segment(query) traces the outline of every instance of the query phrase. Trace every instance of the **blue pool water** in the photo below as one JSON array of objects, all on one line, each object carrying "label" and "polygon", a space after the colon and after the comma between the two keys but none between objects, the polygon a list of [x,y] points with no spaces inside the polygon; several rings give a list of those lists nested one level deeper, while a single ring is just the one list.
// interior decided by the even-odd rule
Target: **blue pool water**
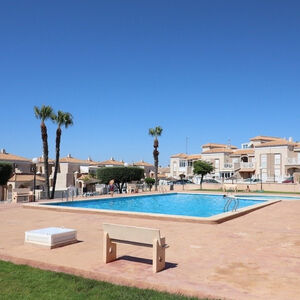
[{"label": "blue pool water", "polygon": [[[110,198],[95,200],[80,201],[56,203],[46,204],[49,205],[56,205],[66,207],[73,207],[109,210],[149,213],[200,217],[209,217],[214,215],[223,213],[224,207],[226,203],[227,199],[220,195],[196,194],[175,194],[157,195],[152,195],[129,197]],[[260,203],[267,201],[265,200],[245,199],[244,196],[239,202],[238,208],[246,207]]]}]

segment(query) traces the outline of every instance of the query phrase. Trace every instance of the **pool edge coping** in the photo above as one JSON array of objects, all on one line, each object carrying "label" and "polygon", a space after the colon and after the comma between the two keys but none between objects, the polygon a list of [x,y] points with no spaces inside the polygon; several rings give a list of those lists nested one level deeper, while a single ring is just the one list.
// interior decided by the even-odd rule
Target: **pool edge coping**
[{"label": "pool edge coping", "polygon": [[[283,201],[279,199],[275,199],[273,200],[268,200],[264,202],[245,207],[233,212],[233,211],[226,212],[209,217],[198,217],[188,216],[172,215],[152,213],[135,212],[123,211],[100,209],[82,208],[77,207],[55,206],[52,201],[49,201],[41,203],[27,203],[22,205],[23,208],[31,209],[30,208],[36,209],[49,210],[63,212],[81,213],[92,214],[96,214],[110,216],[117,216],[138,218],[142,218],[156,220],[168,221],[185,222],[193,223],[212,224],[219,224],[236,218],[262,208]],[[163,194],[154,194],[156,195],[175,194],[173,193],[165,193]],[[143,196],[141,195],[133,195],[136,197]],[[107,199],[106,197],[101,199]],[[46,205],[51,203],[52,205]]]}]

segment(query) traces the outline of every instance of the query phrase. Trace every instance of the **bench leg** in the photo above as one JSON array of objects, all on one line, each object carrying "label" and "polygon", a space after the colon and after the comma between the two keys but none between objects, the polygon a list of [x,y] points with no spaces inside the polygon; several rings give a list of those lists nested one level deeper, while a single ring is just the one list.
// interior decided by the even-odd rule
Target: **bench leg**
[{"label": "bench leg", "polygon": [[[157,239],[154,240],[153,251],[153,273],[159,272],[165,268],[165,248],[160,246]],[[162,245],[165,245],[165,238],[162,238],[161,241]]]},{"label": "bench leg", "polygon": [[103,257],[104,263],[108,263],[113,261],[116,260],[116,249],[117,251],[116,243],[112,243],[109,237],[108,233],[104,232],[103,241]]}]

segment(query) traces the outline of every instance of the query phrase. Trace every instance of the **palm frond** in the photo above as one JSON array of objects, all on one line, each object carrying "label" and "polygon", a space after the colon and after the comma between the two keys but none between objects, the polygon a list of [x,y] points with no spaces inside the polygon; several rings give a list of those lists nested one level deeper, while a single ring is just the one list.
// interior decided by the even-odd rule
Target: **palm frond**
[{"label": "palm frond", "polygon": [[154,127],[156,128],[150,128],[149,131],[149,135],[150,135],[156,138],[159,136],[161,136],[163,130],[162,127],[158,126]]},{"label": "palm frond", "polygon": [[40,117],[40,109],[36,106],[34,106],[34,113],[36,118],[39,119]]},{"label": "palm frond", "polygon": [[148,135],[155,136],[155,130],[152,128],[150,128],[148,133],[150,134]]},{"label": "palm frond", "polygon": [[40,108],[36,106],[34,107],[34,111],[36,118],[41,119],[43,121],[44,121],[51,118],[52,114],[53,114],[53,110],[51,106],[48,106],[42,105]]},{"label": "palm frond", "polygon": [[65,114],[64,112],[64,123],[63,123],[65,127],[65,128],[69,128],[68,127],[73,125],[73,117],[71,113],[66,112]]}]

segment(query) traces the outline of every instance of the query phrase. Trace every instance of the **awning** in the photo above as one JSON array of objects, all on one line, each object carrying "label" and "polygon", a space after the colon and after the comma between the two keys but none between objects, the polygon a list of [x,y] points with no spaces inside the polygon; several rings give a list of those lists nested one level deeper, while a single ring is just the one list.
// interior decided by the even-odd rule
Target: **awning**
[{"label": "awning", "polygon": [[254,172],[255,172],[255,169],[253,168],[244,168],[239,170],[240,174],[242,172],[251,172],[249,173]]}]

